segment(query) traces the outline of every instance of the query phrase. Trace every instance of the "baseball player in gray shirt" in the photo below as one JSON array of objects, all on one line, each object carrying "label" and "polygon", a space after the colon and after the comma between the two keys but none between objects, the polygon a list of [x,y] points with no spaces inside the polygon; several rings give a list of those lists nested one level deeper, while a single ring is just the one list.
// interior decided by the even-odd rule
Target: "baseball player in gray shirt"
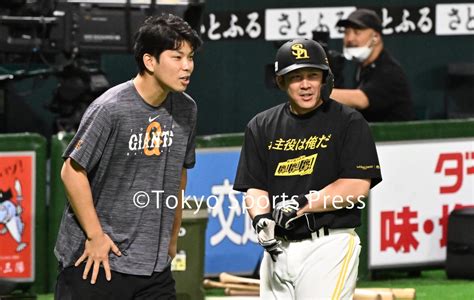
[{"label": "baseball player in gray shirt", "polygon": [[175,285],[170,268],[170,263],[175,254],[182,213],[182,192],[186,185],[186,169],[193,167],[195,162],[196,103],[185,92],[194,68],[193,55],[202,42],[196,32],[182,19],[173,15],[148,18],[140,28],[135,38],[134,53],[139,72],[134,79],[111,88],[92,103],[83,117],[78,131],[63,155],[65,160],[61,175],[69,201],[63,215],[55,249],[60,268],[54,299],[176,299]]}]

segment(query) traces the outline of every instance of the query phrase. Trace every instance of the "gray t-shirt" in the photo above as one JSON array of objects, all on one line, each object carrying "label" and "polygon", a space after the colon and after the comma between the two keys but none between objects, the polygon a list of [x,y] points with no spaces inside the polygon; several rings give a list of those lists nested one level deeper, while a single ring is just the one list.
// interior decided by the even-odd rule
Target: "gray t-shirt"
[{"label": "gray t-shirt", "polygon": [[[63,155],[64,158],[70,157],[86,170],[90,182],[95,207],[104,232],[108,234],[122,252],[122,256],[118,257],[112,252],[109,256],[111,269],[118,272],[136,275],[151,275],[153,271],[160,272],[170,264],[168,250],[175,213],[176,199],[178,195],[182,168],[192,168],[195,163],[195,133],[197,110],[194,100],[184,93],[170,93],[163,103],[157,107],[150,106],[139,95],[131,80],[110,89],[93,102],[84,114],[79,129]],[[63,215],[55,249],[56,256],[63,267],[71,266],[83,253],[86,236],[79,224],[68,202]]]}]

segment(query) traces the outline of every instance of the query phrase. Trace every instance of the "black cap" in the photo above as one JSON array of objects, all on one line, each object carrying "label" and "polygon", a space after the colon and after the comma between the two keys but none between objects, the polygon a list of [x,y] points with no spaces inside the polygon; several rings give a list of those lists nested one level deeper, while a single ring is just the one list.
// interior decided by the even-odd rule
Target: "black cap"
[{"label": "black cap", "polygon": [[381,19],[380,18],[375,11],[367,9],[357,9],[349,15],[347,19],[341,20],[337,22],[336,26],[341,27],[350,27],[365,28],[369,28],[373,29],[381,34],[383,28]]},{"label": "black cap", "polygon": [[275,72],[277,76],[281,76],[297,69],[310,67],[319,69],[327,72],[329,69],[328,59],[324,50],[320,44],[313,40],[305,39],[296,39],[287,42],[279,48],[276,55],[275,68]]}]

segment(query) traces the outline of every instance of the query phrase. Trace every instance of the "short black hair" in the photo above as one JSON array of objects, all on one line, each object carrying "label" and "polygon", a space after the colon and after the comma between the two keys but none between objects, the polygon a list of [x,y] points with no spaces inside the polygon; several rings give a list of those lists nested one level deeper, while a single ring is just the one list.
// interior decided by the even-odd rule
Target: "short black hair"
[{"label": "short black hair", "polygon": [[176,50],[180,48],[185,41],[189,42],[194,52],[202,45],[202,41],[196,31],[192,29],[190,25],[181,18],[172,14],[163,14],[159,16],[152,16],[146,19],[135,35],[134,50],[134,54],[140,75],[145,72],[146,68],[143,62],[143,55],[147,53],[153,55],[158,61],[162,52],[166,50]]}]

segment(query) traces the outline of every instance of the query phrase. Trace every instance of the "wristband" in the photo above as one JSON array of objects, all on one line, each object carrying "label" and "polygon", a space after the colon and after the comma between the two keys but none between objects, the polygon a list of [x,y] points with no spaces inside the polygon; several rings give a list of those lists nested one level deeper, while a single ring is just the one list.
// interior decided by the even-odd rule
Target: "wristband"
[{"label": "wristband", "polygon": [[298,209],[302,209],[308,202],[308,197],[307,199],[306,194],[300,194],[295,200],[297,201],[299,205]]}]

